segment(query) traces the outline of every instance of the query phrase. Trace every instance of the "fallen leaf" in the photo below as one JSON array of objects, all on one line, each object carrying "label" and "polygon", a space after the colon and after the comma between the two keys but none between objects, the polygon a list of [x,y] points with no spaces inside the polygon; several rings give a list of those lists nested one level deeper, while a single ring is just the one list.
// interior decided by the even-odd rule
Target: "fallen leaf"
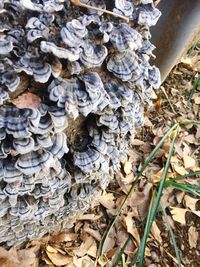
[{"label": "fallen leaf", "polygon": [[109,209],[113,209],[115,205],[114,199],[114,195],[112,193],[108,193],[104,190],[99,200],[99,201],[103,206],[109,210]]},{"label": "fallen leaf", "polygon": [[74,250],[75,255],[79,256],[77,257],[82,257],[87,254],[87,255],[91,256],[95,258],[97,253],[97,246],[96,242],[94,238],[90,236],[89,236],[85,239],[84,243],[83,241],[79,248]]},{"label": "fallen leaf", "polygon": [[49,252],[54,253],[58,253],[57,249],[49,245],[48,244],[46,250]]},{"label": "fallen leaf", "polygon": [[180,208],[176,207],[170,207],[170,211],[174,220],[180,223],[185,225],[186,223],[185,219],[185,215],[187,211],[187,209]]},{"label": "fallen leaf", "polygon": [[143,202],[139,205],[137,207],[138,212],[139,216],[138,219],[140,220],[144,220],[146,217],[147,216],[150,203],[150,201],[152,193],[152,186],[154,186],[150,183],[147,183],[144,187],[143,194],[144,192],[144,197]]},{"label": "fallen leaf", "polygon": [[126,175],[130,174],[132,171],[132,163],[128,161],[127,160],[123,166],[124,171]]},{"label": "fallen leaf", "polygon": [[89,224],[85,224],[84,229],[85,233],[86,232],[93,237],[98,241],[100,242],[102,237],[100,233],[99,232],[99,231],[92,229],[89,227]]},{"label": "fallen leaf", "polygon": [[185,204],[185,206],[191,210],[194,211],[196,211],[196,204],[199,200],[200,199],[193,198],[187,195],[186,194],[184,198]]},{"label": "fallen leaf", "polygon": [[133,219],[128,213],[127,216],[124,217],[124,220],[127,232],[131,234],[136,241],[138,246],[140,245],[140,236],[138,230],[138,228],[137,228]]},{"label": "fallen leaf", "polygon": [[195,97],[194,99],[194,103],[198,105],[200,105],[200,95],[199,97]]},{"label": "fallen leaf", "polygon": [[195,167],[196,164],[195,159],[192,158],[192,157],[185,155],[183,157],[184,165],[186,169],[190,168],[190,169],[194,167]]},{"label": "fallen leaf", "polygon": [[[156,173],[151,176],[151,178],[152,178],[154,182],[159,182],[163,177],[164,168],[163,168]],[[173,176],[172,172],[169,168],[167,175],[167,178],[172,178]]]},{"label": "fallen leaf", "polygon": [[92,267],[96,266],[94,261],[88,256],[86,254],[86,256],[79,258],[75,257],[73,258],[73,262],[75,267]]},{"label": "fallen leaf", "polygon": [[79,234],[68,232],[63,232],[52,236],[50,239],[51,242],[57,242],[55,243],[66,242],[75,241],[77,239],[78,235]]},{"label": "fallen leaf", "polygon": [[102,217],[102,214],[97,215],[93,214],[83,214],[79,216],[78,219],[79,220],[89,220],[93,221],[97,220]]},{"label": "fallen leaf", "polygon": [[182,201],[185,195],[185,192],[183,191],[178,191],[176,194],[176,199],[179,204],[183,202]]},{"label": "fallen leaf", "polygon": [[20,266],[20,262],[18,258],[17,251],[14,249],[12,249],[8,251],[5,249],[1,247],[0,248],[0,266],[3,267],[16,267]]},{"label": "fallen leaf", "polygon": [[188,173],[184,167],[182,166],[174,165],[174,170],[180,175],[184,175]]},{"label": "fallen leaf", "polygon": [[194,248],[198,247],[197,246],[198,236],[199,234],[197,230],[194,226],[190,226],[190,227],[188,231],[188,235],[189,243],[191,249]]},{"label": "fallen leaf", "polygon": [[158,98],[157,95],[153,89],[152,92],[151,99],[156,100]]},{"label": "fallen leaf", "polygon": [[144,145],[144,141],[140,140],[135,138],[132,143],[132,145],[137,146],[139,146]]},{"label": "fallen leaf", "polygon": [[[125,231],[124,227],[120,227],[122,228],[117,229],[116,239],[116,243],[119,249],[121,249],[127,240],[129,236],[129,234]],[[136,244],[134,244],[136,243],[132,241],[134,240],[130,240],[125,249],[124,252],[127,255],[133,255],[134,252],[137,248]],[[116,258],[116,255],[115,256]]]},{"label": "fallen leaf", "polygon": [[40,97],[32,93],[28,92],[29,93],[25,93],[19,96],[15,99],[11,100],[11,103],[15,105],[17,108],[22,109],[27,108],[38,109],[40,106],[41,101]]},{"label": "fallen leaf", "polygon": [[162,243],[161,232],[157,225],[155,221],[153,221],[151,229],[151,233],[156,240],[161,244]]},{"label": "fallen leaf", "polygon": [[70,257],[67,255],[63,255],[59,253],[52,253],[48,251],[46,251],[46,253],[48,256],[48,257],[55,266],[61,266],[69,264],[71,261],[72,263],[72,257]]}]

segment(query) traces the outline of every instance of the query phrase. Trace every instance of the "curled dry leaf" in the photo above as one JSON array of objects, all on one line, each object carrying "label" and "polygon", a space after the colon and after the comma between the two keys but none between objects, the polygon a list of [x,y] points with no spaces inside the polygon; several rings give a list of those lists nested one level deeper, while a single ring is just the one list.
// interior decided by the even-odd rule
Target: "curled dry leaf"
[{"label": "curled dry leaf", "polygon": [[189,243],[191,249],[194,248],[198,247],[197,246],[198,236],[199,234],[196,228],[197,227],[191,226],[190,227],[188,231],[188,235]]},{"label": "curled dry leaf", "polygon": [[19,96],[15,99],[11,100],[11,103],[15,105],[17,108],[22,109],[27,108],[38,109],[40,105],[41,101],[40,97],[32,93],[28,92],[29,93],[25,93]]},{"label": "curled dry leaf", "polygon": [[196,165],[195,159],[192,158],[192,157],[185,155],[183,157],[184,165],[186,169],[191,169],[195,167]]},{"label": "curled dry leaf", "polygon": [[100,202],[103,206],[109,210],[109,209],[113,209],[115,205],[114,199],[114,195],[112,193],[108,193],[104,190],[100,198]]},{"label": "curled dry leaf", "polygon": [[75,241],[77,239],[78,235],[79,234],[68,232],[63,232],[52,236],[50,239],[51,242],[55,242],[57,243],[62,242],[66,242]]},{"label": "curled dry leaf", "polygon": [[127,232],[131,234],[136,241],[136,242],[139,247],[140,243],[140,236],[137,228],[133,219],[128,212],[127,216],[124,217],[124,221]]},{"label": "curled dry leaf", "polygon": [[123,169],[126,175],[130,174],[132,171],[132,163],[128,161],[125,160],[123,163]]},{"label": "curled dry leaf", "polygon": [[92,267],[96,266],[94,261],[88,256],[86,254],[86,256],[79,258],[75,257],[73,258],[73,262],[75,267]]},{"label": "curled dry leaf", "polygon": [[186,224],[185,215],[187,211],[187,209],[180,208],[176,207],[170,207],[170,211],[174,220],[180,223],[185,225]]},{"label": "curled dry leaf", "polygon": [[161,232],[157,225],[155,221],[153,221],[151,229],[151,233],[156,240],[161,244],[162,243]]},{"label": "curled dry leaf", "polygon": [[93,237],[98,241],[100,242],[102,237],[100,233],[99,232],[99,231],[92,229],[89,227],[89,224],[85,224],[84,227],[84,231]]},{"label": "curled dry leaf", "polygon": [[173,167],[174,167],[174,169],[178,175],[184,175],[188,173],[186,169],[182,166],[179,166],[175,164]]},{"label": "curled dry leaf", "polygon": [[93,214],[88,214],[90,213],[86,214],[83,214],[78,217],[78,220],[88,220],[95,221],[102,217],[102,214],[97,215]]},{"label": "curled dry leaf", "polygon": [[48,244],[46,250],[51,253],[57,253],[58,252],[57,249],[49,245]]},{"label": "curled dry leaf", "polygon": [[67,255],[63,255],[60,253],[52,253],[48,251],[46,251],[46,253],[51,262],[56,266],[61,266],[69,264],[71,261],[72,263],[72,257],[70,257]]},{"label": "curled dry leaf", "polygon": [[97,252],[97,246],[96,242],[94,238],[90,236],[87,236],[87,238],[85,238],[84,243],[83,241],[79,248],[74,250],[75,255],[77,255],[79,257],[83,257],[84,255],[88,255],[94,257],[95,259]]},{"label": "curled dry leaf", "polygon": [[152,192],[152,186],[154,186],[150,183],[147,183],[144,187],[143,194],[144,192],[144,197],[143,202],[139,205],[137,207],[138,212],[139,216],[139,218],[137,219],[141,220],[145,219],[148,213],[148,211],[150,203]]},{"label": "curled dry leaf", "polygon": [[17,253],[15,249],[10,249],[12,250],[8,251],[5,249],[1,247],[0,248],[0,266],[3,267],[15,267],[19,266],[20,262],[18,258]]},{"label": "curled dry leaf", "polygon": [[196,211],[196,204],[199,200],[200,199],[193,198],[187,195],[186,194],[184,198],[185,206],[191,210],[192,211]]}]

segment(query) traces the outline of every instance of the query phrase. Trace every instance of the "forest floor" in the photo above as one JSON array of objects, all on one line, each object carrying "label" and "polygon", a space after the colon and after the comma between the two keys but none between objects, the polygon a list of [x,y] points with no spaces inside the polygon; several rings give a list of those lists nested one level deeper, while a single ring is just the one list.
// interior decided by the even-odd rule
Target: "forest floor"
[{"label": "forest floor", "polygon": [[[130,141],[129,157],[127,162],[123,162],[121,172],[116,175],[116,179],[111,183],[109,187],[100,197],[100,205],[91,208],[86,214],[82,215],[73,227],[61,233],[56,233],[28,243],[22,251],[11,248],[9,252],[0,247],[0,267],[32,267],[45,266],[88,267],[103,266],[108,267],[117,266],[128,267],[142,239],[150,203],[154,192],[163,176],[163,171],[169,151],[172,137],[167,138],[145,170],[134,191],[128,199],[109,234],[105,235],[109,225],[116,215],[121,204],[135,179],[142,164],[170,127],[176,122],[188,120],[200,121],[200,64],[200,46],[196,45],[171,72],[159,90],[153,94],[153,105],[145,113],[145,120],[144,127],[138,130],[135,139]],[[145,261],[143,266],[154,267],[169,267],[178,266],[178,262],[166,223],[166,219],[173,231],[181,257],[181,266],[200,267],[200,196],[200,189],[192,193],[170,187],[164,188],[160,203],[166,212],[165,217],[160,209],[152,225],[145,252]],[[167,176],[169,178],[174,178],[178,176],[200,171],[200,126],[191,124],[182,127],[179,131]],[[178,182],[191,185],[200,185],[200,175],[194,175],[185,178]],[[128,239],[126,248],[120,254],[120,250]],[[99,257],[103,248],[103,257]]]}]

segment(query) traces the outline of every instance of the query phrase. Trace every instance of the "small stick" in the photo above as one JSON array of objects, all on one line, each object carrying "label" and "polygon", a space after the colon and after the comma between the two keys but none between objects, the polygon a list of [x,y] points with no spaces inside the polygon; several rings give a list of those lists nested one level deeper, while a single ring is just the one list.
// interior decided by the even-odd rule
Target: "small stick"
[{"label": "small stick", "polygon": [[129,18],[126,17],[121,15],[105,9],[94,7],[80,2],[80,0],[71,0],[71,3],[76,6],[80,6],[81,7],[90,9],[98,11],[109,14],[110,15],[114,15],[112,16],[118,17],[127,21],[128,22],[129,22]]},{"label": "small stick", "polygon": [[164,87],[162,85],[160,88],[164,94],[172,110],[174,114],[178,114],[177,113],[174,108],[166,92]]}]

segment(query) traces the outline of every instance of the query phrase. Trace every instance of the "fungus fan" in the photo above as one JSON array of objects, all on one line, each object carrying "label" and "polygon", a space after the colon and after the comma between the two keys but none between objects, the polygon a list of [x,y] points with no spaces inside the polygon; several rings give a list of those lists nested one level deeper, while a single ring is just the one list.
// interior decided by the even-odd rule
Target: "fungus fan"
[{"label": "fungus fan", "polygon": [[[149,60],[155,47],[151,44],[149,27],[155,25],[160,15],[159,10],[155,8],[153,0],[114,0],[110,1],[102,0],[73,1],[65,0],[3,0],[1,4],[0,17],[0,204],[0,242],[6,246],[19,245],[25,241],[40,237],[48,232],[64,228],[75,220],[79,214],[87,210],[91,202],[98,201],[98,193],[102,188],[106,188],[120,166],[120,162],[126,158],[126,150],[130,135],[134,136],[134,129],[143,125],[143,105],[145,101],[149,103],[152,90],[158,88],[160,83],[159,69],[149,64]],[[38,108],[20,108],[13,105],[13,98],[30,91],[42,98]]]}]

